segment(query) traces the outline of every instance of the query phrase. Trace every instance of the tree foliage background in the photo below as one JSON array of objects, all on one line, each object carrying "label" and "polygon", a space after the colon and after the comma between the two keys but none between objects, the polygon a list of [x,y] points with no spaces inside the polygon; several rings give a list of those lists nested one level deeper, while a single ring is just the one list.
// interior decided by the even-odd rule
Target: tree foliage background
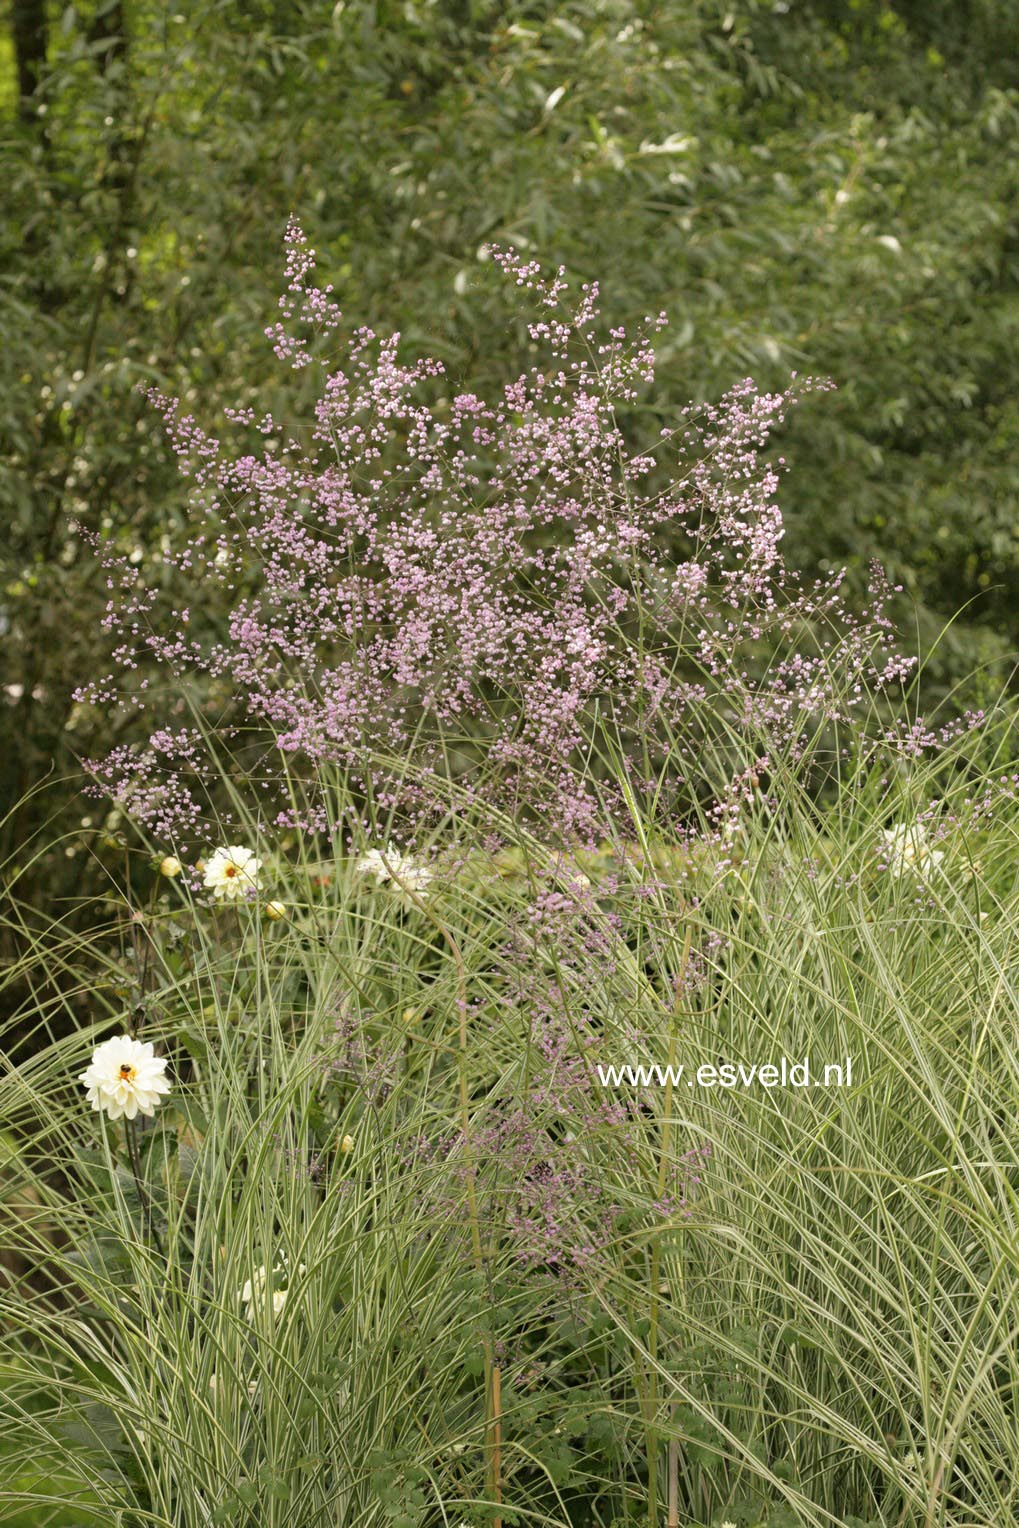
[{"label": "tree foliage background", "polygon": [[183,521],[184,487],[137,384],[157,383],[211,418],[226,403],[281,407],[287,385],[262,335],[277,293],[281,234],[291,211],[305,223],[350,322],[402,331],[408,351],[441,357],[453,378],[495,382],[523,366],[528,339],[489,274],[487,245],[507,241],[603,287],[606,311],[624,321],[668,310],[654,410],[665,420],[688,397],[712,396],[746,373],[775,386],[793,370],[831,375],[840,389],[802,409],[785,437],[787,555],[810,570],[845,565],[859,582],[875,557],[904,588],[903,617],[917,610],[922,648],[962,609],[930,661],[930,678],[945,691],[961,680],[970,703],[1008,672],[1019,621],[1019,68],[1017,0],[574,0],[527,3],[481,0],[198,0],[187,7],[126,0],[61,5],[9,0],[1,50],[0,514],[2,518],[0,798],[12,805],[44,777],[52,784],[6,817],[0,852],[27,859],[35,832],[55,818],[66,836],[22,876],[21,891],[59,865],[61,893],[72,900],[93,885],[101,812],[79,798],[79,759],[113,740],[73,705],[72,689],[100,665],[103,588],[87,534],[117,537],[139,559],[155,559]]}]

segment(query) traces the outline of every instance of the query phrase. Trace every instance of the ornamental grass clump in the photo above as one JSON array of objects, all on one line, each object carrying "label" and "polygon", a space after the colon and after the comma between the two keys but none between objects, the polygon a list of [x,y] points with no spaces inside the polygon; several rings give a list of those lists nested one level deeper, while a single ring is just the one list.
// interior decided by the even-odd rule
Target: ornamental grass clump
[{"label": "ornamental grass clump", "polygon": [[[1017,1151],[1002,1122],[1015,1117],[1016,889],[1009,731],[968,739],[892,713],[911,663],[895,653],[880,574],[865,612],[850,612],[834,578],[806,586],[781,562],[778,475],[761,453],[807,381],[770,396],[741,383],[716,406],[687,409],[642,446],[637,409],[653,387],[655,319],[634,338],[600,324],[596,295],[504,252],[497,265],[535,304],[533,367],[489,396],[451,387],[437,362],[401,360],[396,340],[357,329],[340,349],[340,316],[293,224],[281,318],[269,336],[281,361],[320,382],[308,429],[232,410],[230,449],[154,394],[192,489],[191,535],[139,562],[104,544],[113,666],[80,697],[121,711],[125,741],[91,773],[144,845],[109,870],[115,894],[80,940],[0,907],[0,924],[24,951],[0,1092],[0,1145],[18,1158],[17,1200],[0,1199],[17,1265],[0,1290],[1,1446],[17,1477],[0,1507],[49,1510],[38,1462],[63,1458],[81,1522],[286,1528],[628,1524],[789,1528],[965,1528],[1014,1518],[1014,1474],[1000,1468],[1018,1382],[1019,1287],[1009,1237]],[[817,1070],[838,1062],[838,1087],[722,1090],[719,1077],[810,1055]]]},{"label": "ornamental grass clump", "polygon": [[[265,822],[363,838],[365,813],[380,815],[410,842],[443,818],[450,795],[522,817],[549,843],[592,843],[631,820],[633,795],[651,799],[662,831],[688,833],[692,814],[718,832],[757,778],[784,759],[805,760],[849,718],[861,729],[877,695],[898,693],[912,663],[894,652],[884,579],[875,572],[869,608],[856,614],[842,600],[839,573],[807,585],[781,559],[780,469],[761,454],[796,400],[829,384],[797,378],[780,394],[741,381],[716,404],[664,409],[667,425],[646,438],[655,377],[654,341],[665,317],[647,318],[633,336],[601,320],[595,283],[572,294],[561,271],[551,276],[507,250],[494,258],[531,307],[532,366],[486,394],[457,384],[435,360],[401,358],[399,338],[356,327],[345,335],[330,290],[314,284],[315,256],[298,224],[289,224],[281,319],[267,332],[281,363],[315,378],[315,405],[303,426],[245,408],[225,410],[229,439],[215,437],[174,399],[150,392],[191,489],[191,535],[141,562],[111,539],[99,546],[109,592],[105,623],[113,644],[110,674],[83,686],[78,699],[134,714],[132,738],[92,765],[96,780],[161,841],[184,844],[237,815],[218,785],[228,756],[234,794],[246,786],[248,810]],[[167,724],[188,699],[196,725]]]},{"label": "ornamental grass clump", "polygon": [[[964,803],[985,786],[960,743],[955,760],[921,761],[901,783],[859,763],[825,814],[787,775],[783,833],[755,795],[730,860],[643,848],[653,823],[636,802],[634,843],[558,857],[528,828],[477,804],[461,829],[475,850],[410,909],[374,876],[289,869],[292,916],[274,923],[241,898],[223,910],[194,876],[161,877],[147,848],[134,857],[154,900],[125,885],[117,919],[99,907],[90,938],[76,943],[58,925],[7,974],[16,1017],[2,1032],[0,1232],[0,1508],[19,1526],[60,1500],[77,1523],[288,1528],[349,1522],[379,1528],[494,1522],[660,1524],[674,1501],[682,1528],[966,1527],[1014,1520],[1015,1478],[1001,1463],[1014,1431],[1019,1285],[1008,1205],[1016,1175],[1016,952],[1019,921],[1012,804],[974,830]],[[170,1087],[132,1121],[91,1109],[79,1080],[94,1048],[132,1029],[115,1071],[147,1046]],[[852,1059],[844,1087],[686,1087],[698,1069],[809,1057],[814,1071]],[[914,823],[936,798],[944,873],[893,875],[882,854],[887,821]],[[687,1067],[683,1084],[601,1086],[597,1070],[633,1062]],[[225,842],[256,845],[276,889],[283,853],[248,821]]]}]

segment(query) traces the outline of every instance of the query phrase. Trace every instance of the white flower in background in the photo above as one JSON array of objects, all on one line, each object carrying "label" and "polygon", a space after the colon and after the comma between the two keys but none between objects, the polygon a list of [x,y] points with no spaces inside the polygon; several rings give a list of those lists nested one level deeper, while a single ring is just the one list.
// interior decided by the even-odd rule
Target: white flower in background
[{"label": "white flower in background", "polygon": [[[215,1371],[210,1376],[209,1383],[209,1387],[214,1400],[218,1393],[218,1377]],[[248,1382],[246,1389],[249,1398],[253,1399],[257,1391],[257,1381],[253,1380]]]},{"label": "white flower in background", "polygon": [[427,887],[434,878],[434,873],[431,868],[402,853],[390,843],[383,849],[372,849],[357,860],[355,868],[360,874],[372,874],[379,883],[393,880],[398,890],[408,890],[423,898],[427,895]]},{"label": "white flower in background", "polygon": [[727,845],[731,845],[744,837],[745,833],[745,825],[738,817],[729,815],[726,820],[721,831],[722,842]]},{"label": "white flower in background", "polygon": [[[289,1291],[290,1276],[285,1258],[281,1258],[270,1274],[265,1265],[259,1266],[238,1292],[238,1296],[245,1308],[245,1316],[250,1321],[255,1320],[257,1310],[269,1308],[273,1317],[278,1317],[284,1309]],[[297,1276],[303,1275],[306,1270],[304,1263],[298,1265]],[[282,1278],[287,1280],[285,1287],[278,1287],[276,1281]],[[272,1297],[267,1302],[267,1293]]]},{"label": "white flower in background", "polygon": [[910,824],[898,824],[893,828],[883,830],[884,846],[883,852],[890,871],[897,878],[908,872],[922,876],[938,868],[944,857],[943,851],[931,848],[927,840],[926,828],[919,822]]},{"label": "white flower in background", "polygon": [[162,1096],[171,1090],[164,1059],[155,1056],[152,1043],[139,1041],[125,1035],[106,1040],[95,1049],[90,1066],[79,1076],[79,1080],[87,1089],[87,1097],[94,1111],[105,1110],[112,1121],[123,1117],[132,1121],[139,1113],[151,1117]]},{"label": "white flower in background", "polygon": [[556,865],[556,871],[565,887],[575,895],[580,895],[591,889],[592,885],[591,877],[575,862],[564,861],[560,859]]},{"label": "white flower in background", "polygon": [[245,1312],[250,1318],[251,1308],[263,1294],[267,1276],[267,1268],[262,1264],[245,1283],[238,1292],[238,1297],[244,1305],[249,1308]]},{"label": "white flower in background", "polygon": [[158,868],[161,875],[168,878],[175,878],[181,874],[182,870],[182,862],[175,856],[171,855],[163,858],[160,863]]},{"label": "white flower in background", "polygon": [[228,846],[216,850],[203,865],[205,888],[211,891],[214,899],[220,901],[233,901],[261,888],[259,874],[261,862],[250,849],[239,846]]}]

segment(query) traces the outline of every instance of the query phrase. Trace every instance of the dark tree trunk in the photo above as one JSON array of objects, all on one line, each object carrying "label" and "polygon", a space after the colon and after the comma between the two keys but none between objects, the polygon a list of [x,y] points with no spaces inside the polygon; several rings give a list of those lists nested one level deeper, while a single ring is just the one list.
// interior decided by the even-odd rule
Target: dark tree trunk
[{"label": "dark tree trunk", "polygon": [[12,0],[11,22],[17,69],[20,117],[27,122],[38,122],[35,96],[46,64],[48,36],[45,0]]},{"label": "dark tree trunk", "polygon": [[98,49],[95,63],[109,86],[108,113],[112,120],[105,138],[107,162],[102,175],[102,186],[116,193],[117,203],[116,220],[120,233],[124,230],[128,218],[132,172],[131,165],[130,75],[128,66],[129,38],[127,16],[123,0],[101,0],[88,29],[89,42]]},{"label": "dark tree trunk", "polygon": [[102,45],[98,60],[101,71],[108,75],[114,65],[124,59],[127,49],[127,29],[124,5],[121,0],[101,5],[88,30],[90,43]]}]

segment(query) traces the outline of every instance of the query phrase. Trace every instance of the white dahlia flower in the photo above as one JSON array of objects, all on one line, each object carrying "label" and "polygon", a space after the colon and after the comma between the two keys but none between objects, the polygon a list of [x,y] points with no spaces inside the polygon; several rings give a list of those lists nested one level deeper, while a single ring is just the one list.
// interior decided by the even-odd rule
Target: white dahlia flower
[{"label": "white dahlia flower", "polygon": [[259,890],[261,862],[250,849],[240,846],[227,846],[216,850],[204,863],[204,887],[209,890],[216,901],[230,901],[245,897],[251,892]]},{"label": "white dahlia flower", "polygon": [[926,829],[922,823],[915,822],[910,824],[898,824],[893,828],[883,830],[884,846],[883,850],[890,872],[897,878],[908,872],[921,876],[937,869],[944,857],[943,851],[931,848],[927,840]]},{"label": "white dahlia flower", "polygon": [[[238,1292],[238,1296],[245,1308],[245,1315],[248,1320],[255,1320],[257,1310],[269,1307],[274,1318],[279,1316],[284,1309],[289,1291],[289,1272],[283,1261],[270,1272],[264,1264],[258,1267]],[[296,1271],[298,1276],[305,1274],[306,1266],[301,1262]],[[278,1287],[277,1280],[287,1280],[285,1287]],[[267,1302],[266,1295],[271,1294],[271,1299]]]},{"label": "white dahlia flower", "polygon": [[362,874],[372,874],[379,883],[392,880],[397,890],[408,890],[423,898],[427,895],[427,888],[434,878],[434,871],[428,866],[402,853],[390,843],[384,849],[371,849],[356,861],[355,869]]},{"label": "white dahlia flower", "polygon": [[151,1117],[162,1096],[170,1092],[171,1084],[167,1077],[165,1059],[155,1056],[152,1043],[138,1041],[125,1034],[105,1041],[95,1049],[90,1067],[78,1077],[87,1090],[87,1097],[94,1111],[105,1110],[112,1121],[123,1117],[132,1121],[139,1113]]}]

